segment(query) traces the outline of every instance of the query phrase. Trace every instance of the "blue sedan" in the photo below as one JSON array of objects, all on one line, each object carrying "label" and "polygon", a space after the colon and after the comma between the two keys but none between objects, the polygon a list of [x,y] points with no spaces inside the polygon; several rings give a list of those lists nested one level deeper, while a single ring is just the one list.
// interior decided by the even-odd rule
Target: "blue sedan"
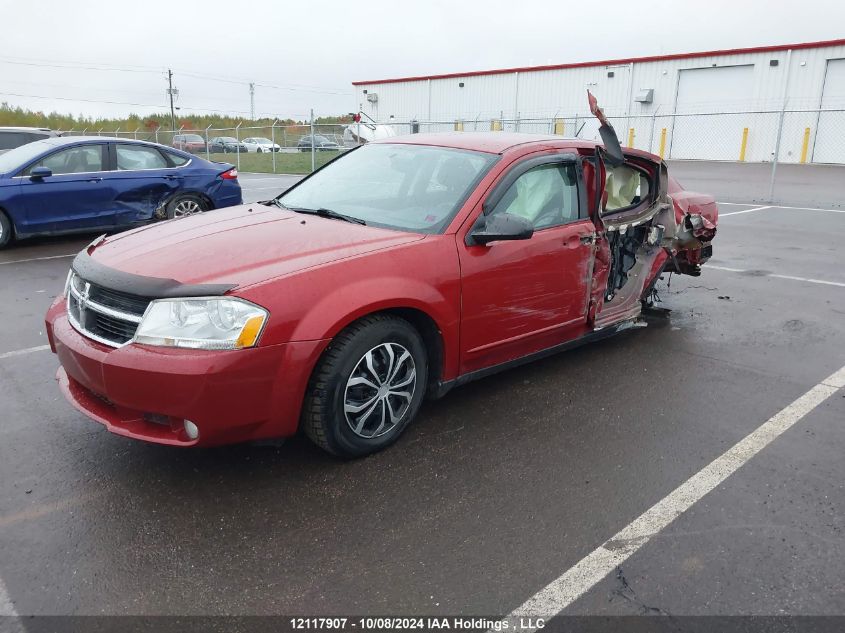
[{"label": "blue sedan", "polygon": [[57,137],[29,143],[0,155],[0,249],[14,239],[37,235],[124,229],[158,219],[175,218],[217,208],[241,204],[242,196],[236,169],[230,164],[210,162],[182,151],[147,142],[104,137]]}]

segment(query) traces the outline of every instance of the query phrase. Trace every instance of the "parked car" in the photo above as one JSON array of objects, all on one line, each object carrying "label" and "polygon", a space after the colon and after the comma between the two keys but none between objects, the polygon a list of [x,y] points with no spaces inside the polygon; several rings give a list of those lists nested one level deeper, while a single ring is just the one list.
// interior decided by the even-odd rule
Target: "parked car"
[{"label": "parked car", "polygon": [[[321,151],[335,151],[340,149],[340,145],[324,136],[318,135],[314,135],[314,140],[313,142],[316,150]],[[297,148],[301,151],[311,151],[312,147],[312,139],[311,135],[307,135],[300,138],[297,144]]]},{"label": "parked car", "polygon": [[215,146],[221,148],[217,151],[228,153],[247,152],[247,146],[240,142],[234,137],[213,137],[209,142]]},{"label": "parked car", "polygon": [[3,153],[22,145],[47,138],[58,137],[60,134],[48,128],[24,127],[0,127],[0,153]]},{"label": "parked car", "polygon": [[204,138],[198,134],[191,133],[187,134],[178,134],[173,136],[172,143],[172,147],[194,154],[206,153],[206,143]]},{"label": "parked car", "polygon": [[683,191],[660,158],[639,150],[614,150],[583,140],[494,132],[413,135],[371,142],[338,157],[272,201],[219,211],[211,223],[198,216],[96,241],[74,259],[65,290],[45,315],[50,345],[62,364],[57,374],[61,390],[73,406],[119,435],[175,446],[213,445],[294,434],[300,428],[323,449],[346,458],[363,455],[391,445],[413,420],[426,396],[439,397],[458,385],[515,365],[637,326],[662,272],[698,275],[711,254],[718,212],[713,196]]},{"label": "parked car", "polygon": [[102,137],[58,137],[33,142],[0,155],[0,248],[8,245],[13,238],[24,238],[36,235],[100,230],[108,231],[130,227],[155,219],[174,218],[212,209],[241,204],[242,198],[237,172],[231,164],[209,162],[183,152],[148,142]]},{"label": "parked car", "polygon": [[278,144],[274,143],[269,139],[261,137],[252,137],[243,139],[242,144],[246,147],[248,152],[255,152],[259,153],[268,152],[277,152],[281,150],[281,148]]}]

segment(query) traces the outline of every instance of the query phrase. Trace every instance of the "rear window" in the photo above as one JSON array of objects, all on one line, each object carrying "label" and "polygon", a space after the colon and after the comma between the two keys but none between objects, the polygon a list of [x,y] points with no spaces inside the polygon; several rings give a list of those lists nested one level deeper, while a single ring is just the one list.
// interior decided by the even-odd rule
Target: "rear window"
[{"label": "rear window", "polygon": [[173,165],[178,167],[184,165],[188,163],[190,159],[183,156],[169,151],[165,152]]},{"label": "rear window", "polygon": [[17,148],[25,144],[50,137],[50,135],[36,132],[20,131],[0,131],[0,150],[8,150]]}]

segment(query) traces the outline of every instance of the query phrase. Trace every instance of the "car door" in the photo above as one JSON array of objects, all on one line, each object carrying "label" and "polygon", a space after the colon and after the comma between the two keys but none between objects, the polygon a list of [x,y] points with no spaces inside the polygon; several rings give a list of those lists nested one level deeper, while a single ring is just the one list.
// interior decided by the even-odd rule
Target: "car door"
[{"label": "car door", "polygon": [[506,172],[475,211],[473,227],[478,227],[492,214],[507,213],[521,216],[534,224],[534,232],[530,239],[492,242],[486,245],[468,245],[473,228],[469,228],[458,241],[462,280],[461,373],[467,373],[502,363],[560,344],[586,331],[588,298],[594,254],[595,226],[588,216],[581,168],[577,157],[570,155],[552,155],[524,160]]},{"label": "car door", "polygon": [[182,187],[183,179],[182,173],[172,163],[161,150],[154,146],[137,143],[110,143],[111,170],[104,177],[113,194],[111,202],[115,226],[125,226],[152,219],[159,205]]},{"label": "car door", "polygon": [[[28,233],[57,232],[108,228],[113,226],[113,215],[110,203],[112,195],[104,181],[107,170],[107,142],[82,144],[60,149],[40,159],[21,171],[21,192],[24,205]],[[46,167],[52,171],[52,175],[41,178],[32,178],[30,174],[35,167]]]},{"label": "car door", "polygon": [[654,278],[653,270],[667,258],[664,249],[655,247],[663,233],[666,222],[655,224],[649,220],[665,208],[671,211],[667,202],[658,195],[658,180],[659,164],[642,157],[627,155],[621,165],[604,165],[605,178],[601,209],[601,229],[598,249],[605,254],[599,258],[608,262],[606,269],[597,270],[596,283],[605,290],[597,305],[595,324],[599,328],[640,314],[640,303],[647,282]]}]

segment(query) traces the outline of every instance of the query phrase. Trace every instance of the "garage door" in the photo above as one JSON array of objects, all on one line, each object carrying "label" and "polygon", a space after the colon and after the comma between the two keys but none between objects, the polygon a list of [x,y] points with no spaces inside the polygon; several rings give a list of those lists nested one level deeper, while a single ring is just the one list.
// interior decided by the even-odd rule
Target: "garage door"
[{"label": "garage door", "polygon": [[[676,106],[676,113],[671,140],[671,158],[723,160],[737,160],[743,127],[748,126],[743,114],[723,114],[746,109],[753,98],[753,65],[735,66],[680,70]],[[688,114],[702,114],[702,116],[682,116]]]},{"label": "garage door", "polygon": [[827,65],[821,106],[821,110],[836,110],[831,112],[820,112],[814,150],[812,157],[813,162],[824,163],[845,163],[845,59],[828,60]]}]

